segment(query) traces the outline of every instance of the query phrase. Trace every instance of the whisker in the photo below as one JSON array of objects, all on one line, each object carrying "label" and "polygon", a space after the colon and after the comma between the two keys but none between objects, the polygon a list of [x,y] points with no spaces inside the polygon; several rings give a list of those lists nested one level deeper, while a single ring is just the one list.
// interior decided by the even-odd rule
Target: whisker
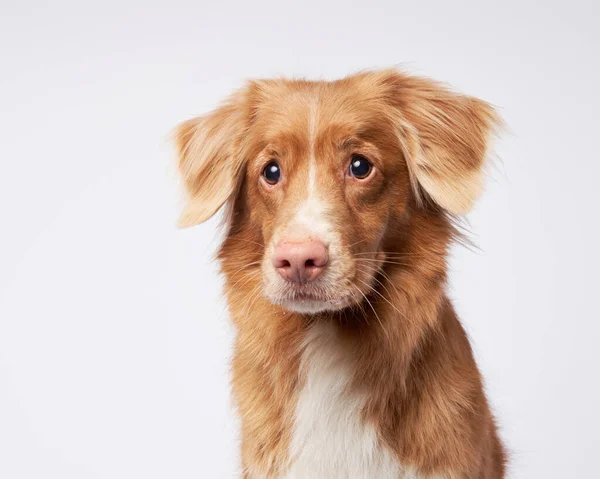
[{"label": "whisker", "polygon": [[360,252],[352,254],[353,257],[366,256],[375,256],[379,254],[382,254],[389,258],[403,259],[404,258],[425,258],[429,257],[428,255],[420,254],[406,253],[408,254],[398,253],[390,253],[382,252],[373,251],[369,252]]},{"label": "whisker", "polygon": [[394,264],[406,266],[410,266],[410,263],[386,260],[381,260],[366,258],[355,258],[355,261],[370,262],[372,262],[384,264]]},{"label": "whisker", "polygon": [[409,256],[413,256],[420,253],[405,252],[391,251],[386,251],[379,250],[375,251],[367,251],[359,252],[355,253],[355,255],[380,253],[388,255],[398,255]]},{"label": "whisker", "polygon": [[[358,305],[365,320],[368,326],[370,323],[368,319],[368,316],[365,311],[362,303],[359,303]],[[362,291],[355,285],[351,283],[351,287],[352,285],[363,297],[366,301],[366,297]]]},{"label": "whisker", "polygon": [[[387,282],[394,290],[399,296],[401,294],[397,287],[394,284],[390,277],[381,269],[377,270],[373,268],[369,271],[366,271],[361,268],[356,268],[361,272],[373,275],[373,280],[380,284],[387,293],[391,299],[392,295],[388,289],[383,282],[379,280],[376,276],[377,274],[381,274]],[[411,323],[414,323],[413,319],[411,318],[401,311],[391,303],[390,304],[394,309],[408,321]],[[377,290],[373,288],[376,293],[380,294]],[[370,265],[364,265],[368,267],[372,265]]]},{"label": "whisker", "polygon": [[[381,293],[374,288],[370,289],[377,294],[383,299],[399,314],[404,318],[408,320],[408,317],[401,311],[389,300]],[[381,281],[374,277],[373,279],[379,283],[385,289],[388,294],[390,294]],[[366,286],[370,286],[367,283],[357,278],[358,280]]]},{"label": "whisker", "polygon": [[350,248],[356,245],[367,241],[366,239],[362,239],[364,240],[360,240],[348,246],[348,248]]},{"label": "whisker", "polygon": [[390,342],[391,342],[389,335],[382,322],[373,305],[366,295],[359,289],[364,298],[371,308],[377,319],[389,343]]},{"label": "whisker", "polygon": [[241,315],[240,316],[241,319],[245,319],[246,314],[249,313],[250,310],[254,305],[260,296],[262,285],[259,284],[252,290],[250,294],[247,295],[248,299],[248,302],[242,311]]},{"label": "whisker", "polygon": [[244,276],[238,280],[233,284],[229,288],[233,290],[236,285],[240,287],[246,284],[252,279],[259,275],[262,271],[260,269],[256,269],[256,270],[249,272],[244,273]]},{"label": "whisker", "polygon": [[232,276],[236,274],[242,270],[247,268],[256,264],[260,264],[262,261],[263,260],[259,260],[249,263],[246,264],[239,268],[235,271],[229,274],[233,275]]}]

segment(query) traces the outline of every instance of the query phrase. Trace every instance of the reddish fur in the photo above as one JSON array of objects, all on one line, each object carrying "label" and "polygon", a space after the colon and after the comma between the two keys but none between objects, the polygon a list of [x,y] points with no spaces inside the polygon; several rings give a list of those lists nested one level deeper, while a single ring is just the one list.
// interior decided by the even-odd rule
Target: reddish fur
[{"label": "reddish fur", "polygon": [[[504,477],[505,456],[467,337],[446,295],[447,251],[456,234],[449,214],[443,207],[454,204],[449,195],[461,188],[460,210],[474,199],[461,180],[447,190],[444,186],[481,170],[488,131],[494,120],[493,110],[483,102],[451,93],[433,82],[387,71],[361,74],[334,83],[277,80],[252,83],[225,108],[237,110],[235,118],[228,116],[227,127],[234,131],[229,144],[216,146],[192,168],[189,149],[194,130],[212,130],[224,122],[223,110],[214,115],[186,123],[179,132],[183,172],[194,204],[209,165],[217,183],[223,174],[232,188],[220,197],[231,197],[232,215],[227,236],[219,252],[230,313],[238,332],[233,363],[233,392],[242,420],[242,460],[273,478],[286,470],[297,396],[303,380],[299,372],[301,344],[308,326],[314,321],[334,321],[345,346],[357,361],[352,387],[369,394],[363,420],[375,425],[381,439],[403,465],[414,467],[419,474],[458,478],[500,479]],[[359,284],[374,309],[362,303],[340,311],[307,316],[287,311],[262,297],[261,259],[275,228],[288,217],[290,208],[303,196],[299,178],[306,175],[306,101],[313,96],[320,98],[319,139],[315,152],[331,168],[331,172],[318,181],[340,207],[333,220],[351,253],[387,252],[384,260],[356,266],[356,278],[375,278],[368,289]],[[385,174],[365,186],[348,183],[336,197],[339,180],[334,159],[358,148],[378,157]],[[285,192],[263,192],[257,179],[265,156],[274,145],[289,159]],[[201,222],[221,205],[222,198],[209,205],[212,197],[202,196],[203,207],[191,222]],[[423,188],[417,168],[443,182],[442,193]],[[415,148],[426,153],[428,164],[414,161]],[[445,123],[432,125],[429,116],[448,118]],[[337,147],[346,136],[354,138],[353,143]]]}]

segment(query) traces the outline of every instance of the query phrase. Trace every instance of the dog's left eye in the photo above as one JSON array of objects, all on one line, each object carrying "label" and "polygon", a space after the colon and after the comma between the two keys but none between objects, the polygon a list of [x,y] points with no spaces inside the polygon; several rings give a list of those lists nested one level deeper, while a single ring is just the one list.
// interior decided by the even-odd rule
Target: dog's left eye
[{"label": "dog's left eye", "polygon": [[350,168],[350,175],[358,179],[364,179],[368,177],[371,173],[373,167],[371,163],[367,158],[363,156],[358,154],[354,154],[351,159]]},{"label": "dog's left eye", "polygon": [[265,167],[262,174],[268,184],[273,185],[279,182],[281,174],[280,167],[276,161],[270,161]]}]

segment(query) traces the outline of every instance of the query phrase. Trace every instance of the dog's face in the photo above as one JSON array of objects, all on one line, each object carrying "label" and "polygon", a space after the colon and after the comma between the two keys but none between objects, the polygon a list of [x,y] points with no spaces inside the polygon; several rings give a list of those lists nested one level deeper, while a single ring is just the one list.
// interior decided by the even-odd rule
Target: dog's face
[{"label": "dog's face", "polygon": [[377,280],[376,275],[386,258],[385,244],[408,224],[411,208],[419,207],[422,194],[451,213],[460,214],[468,210],[479,192],[488,133],[494,122],[493,110],[482,101],[451,93],[433,82],[388,71],[356,75],[336,82],[314,82],[278,80],[253,82],[233,96],[229,102],[211,114],[182,124],[177,131],[180,154],[180,167],[190,198],[181,220],[183,227],[197,224],[211,216],[227,201],[232,212],[230,233],[241,228],[251,228],[258,233],[253,242],[260,247],[263,293],[271,302],[300,313],[314,313],[326,310],[337,310],[361,302]]}]

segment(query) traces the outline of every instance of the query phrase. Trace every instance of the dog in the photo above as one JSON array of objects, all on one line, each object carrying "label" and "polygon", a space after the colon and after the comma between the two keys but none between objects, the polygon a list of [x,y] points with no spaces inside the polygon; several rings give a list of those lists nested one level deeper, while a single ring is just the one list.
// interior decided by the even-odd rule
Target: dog
[{"label": "dog", "polygon": [[179,223],[184,228],[204,222],[224,206],[225,235],[219,253],[229,311],[237,332],[234,349],[232,390],[241,421],[241,455],[244,479],[435,479],[496,479],[505,477],[506,456],[467,337],[446,294],[447,252],[458,235],[455,220],[469,211],[482,190],[489,141],[501,121],[492,106],[478,99],[456,93],[440,83],[395,70],[362,72],[333,82],[277,79],[250,81],[213,112],[177,126],[178,169],[188,196]]}]

